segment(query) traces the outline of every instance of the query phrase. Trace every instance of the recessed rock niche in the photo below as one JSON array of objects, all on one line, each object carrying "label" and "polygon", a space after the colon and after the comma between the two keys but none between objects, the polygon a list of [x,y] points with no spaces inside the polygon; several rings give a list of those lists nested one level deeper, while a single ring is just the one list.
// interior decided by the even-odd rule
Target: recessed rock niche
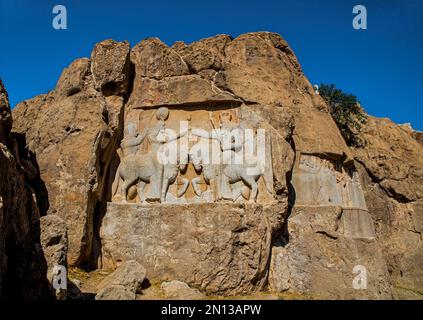
[{"label": "recessed rock niche", "polygon": [[301,207],[329,207],[337,206],[342,207],[342,216],[344,235],[349,238],[355,238],[374,239],[375,235],[373,223],[368,211],[358,174],[353,168],[346,168],[341,162],[323,158],[313,155],[301,154],[296,162],[292,179],[292,184],[295,191],[295,205]]},{"label": "recessed rock niche", "polygon": [[108,203],[107,212],[102,222],[101,235],[104,267],[114,268],[122,261],[135,259],[147,268],[147,276],[156,281],[180,280],[211,293],[245,293],[260,289],[266,282],[268,264],[270,257],[272,235],[280,226],[286,206],[276,200],[273,189],[272,138],[269,131],[262,128],[260,121],[253,117],[243,118],[238,106],[221,105],[198,105],[133,109],[125,116],[124,135],[118,152],[120,159],[112,189],[112,202]]},{"label": "recessed rock niche", "polygon": [[137,203],[141,204],[168,203],[179,204],[227,201],[239,203],[248,202],[263,203],[273,199],[273,178],[271,156],[271,140],[269,132],[260,127],[260,123],[253,123],[245,121],[240,117],[238,108],[197,106],[181,108],[162,107],[151,109],[134,109],[127,117],[125,123],[125,133],[119,152],[121,162],[119,166],[113,187],[113,203]]},{"label": "recessed rock niche", "polygon": [[[283,218],[287,212],[287,203],[274,190],[274,173],[276,177],[279,163],[283,155],[277,147],[286,142],[277,132],[273,131],[253,112],[246,110],[245,105],[220,104],[178,105],[134,108],[125,115],[124,134],[118,153],[120,160],[112,187],[112,201],[108,203],[100,232],[101,239],[103,268],[115,268],[121,261],[136,260],[147,269],[147,277],[153,281],[180,280],[211,294],[247,294],[261,289],[266,285],[273,238],[282,225]],[[295,206],[314,207],[342,207],[343,231],[346,238],[374,238],[374,231],[357,175],[353,169],[346,169],[341,163],[298,152],[293,170],[292,181],[295,192]]]}]

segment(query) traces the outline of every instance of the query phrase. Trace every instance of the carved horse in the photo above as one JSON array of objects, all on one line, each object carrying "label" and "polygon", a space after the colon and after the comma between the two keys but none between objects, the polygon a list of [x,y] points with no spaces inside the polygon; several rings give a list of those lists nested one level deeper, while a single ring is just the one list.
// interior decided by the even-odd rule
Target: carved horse
[{"label": "carved horse", "polygon": [[[231,194],[224,193],[225,187],[231,188],[228,185],[241,181],[252,190],[248,202],[255,202],[258,194],[258,186],[257,182],[262,174],[262,169],[255,164],[250,164],[246,163],[240,164],[221,164],[214,164],[212,160],[217,154],[219,160],[222,161],[222,152],[220,144],[216,139],[207,139],[201,138],[195,149],[190,149],[189,158],[195,169],[198,173],[202,171],[205,182],[210,185],[212,180],[216,184],[217,194],[213,196],[215,200],[225,199],[235,201],[242,193],[241,189],[231,190]],[[201,178],[197,177],[191,180],[195,193],[200,197],[202,193],[199,186]]]},{"label": "carved horse", "polygon": [[[158,163],[157,156],[158,150],[154,149],[146,154],[141,155],[137,154],[128,156],[123,158],[118,168],[114,183],[112,189],[113,197],[117,192],[119,186],[123,203],[127,201],[127,196],[129,187],[137,183],[137,191],[142,203],[146,201],[144,190],[146,184],[157,179],[161,180],[161,190],[160,201],[164,203],[169,186],[175,182],[179,172],[185,171],[188,163],[188,151],[181,150],[178,154],[176,161],[171,161],[165,164]],[[189,180],[182,178],[183,186],[178,192],[177,196],[180,197],[185,193],[189,185]]]}]

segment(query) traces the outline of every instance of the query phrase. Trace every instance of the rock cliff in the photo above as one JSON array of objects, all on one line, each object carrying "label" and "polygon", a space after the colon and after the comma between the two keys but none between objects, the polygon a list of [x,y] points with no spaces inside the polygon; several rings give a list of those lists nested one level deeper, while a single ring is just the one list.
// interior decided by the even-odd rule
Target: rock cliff
[{"label": "rock cliff", "polygon": [[[423,148],[415,132],[385,119],[370,118],[361,133],[365,148],[348,148],[324,101],[315,91],[305,76],[297,59],[287,42],[275,33],[256,32],[242,35],[234,39],[227,35],[220,35],[188,44],[176,42],[171,48],[156,38],[145,39],[131,48],[129,43],[106,40],[97,44],[88,58],[77,59],[63,72],[54,90],[21,103],[13,111],[13,134],[32,162],[37,164],[28,201],[35,197],[39,214],[60,216],[67,229],[68,244],[67,263],[86,270],[114,269],[124,262],[135,260],[144,266],[150,282],[180,280],[207,294],[250,294],[258,291],[287,292],[321,298],[421,298],[423,292],[422,273],[423,255],[422,244]],[[121,168],[130,151],[129,142],[145,133],[153,146],[152,132],[160,125],[176,129],[176,122],[186,120],[190,127],[200,127],[212,132],[225,126],[224,117],[234,126],[257,129],[264,128],[268,134],[263,143],[267,148],[265,170],[257,179],[258,199],[252,199],[254,181],[229,182],[234,190],[239,190],[239,198],[220,203],[213,185],[195,166],[190,153],[188,167],[178,172],[165,191],[160,203],[144,204],[142,189],[129,186],[124,199],[117,198],[112,187],[122,188]],[[368,281],[366,290],[353,289],[354,267],[365,266]],[[26,175],[19,172],[11,151],[7,149],[10,165],[1,169],[15,179]],[[10,111],[2,106],[1,139],[11,130]],[[146,156],[152,146],[139,143],[139,152]],[[146,183],[152,200],[154,174]],[[17,209],[9,207],[2,212],[9,214]],[[197,180],[201,193],[192,185]],[[207,189],[215,198],[206,198]],[[255,204],[243,204],[248,200],[256,200]],[[141,163],[146,166],[151,157]]]},{"label": "rock cliff", "polygon": [[12,125],[12,118],[7,93],[0,79],[0,216],[0,299],[44,299],[53,297],[47,279],[47,264],[40,241],[40,213],[35,192],[37,182],[37,169],[33,154],[18,142],[22,137],[11,133]]}]

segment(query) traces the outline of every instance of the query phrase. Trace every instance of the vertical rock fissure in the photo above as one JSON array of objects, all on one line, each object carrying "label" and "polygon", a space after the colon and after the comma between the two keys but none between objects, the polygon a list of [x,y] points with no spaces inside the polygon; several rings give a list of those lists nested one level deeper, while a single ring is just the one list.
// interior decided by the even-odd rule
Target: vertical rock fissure
[{"label": "vertical rock fissure", "polygon": [[[112,183],[120,161],[117,151],[120,145],[123,135],[125,108],[133,89],[135,74],[135,66],[130,60],[130,55],[128,52],[127,60],[128,66],[127,71],[129,80],[127,92],[123,96],[123,101],[122,106],[119,112],[117,131],[113,140],[106,152],[97,156],[97,160],[99,164],[98,169],[100,176],[100,181],[102,181],[100,193],[95,200],[96,201],[93,209],[93,237],[92,246],[90,250],[90,254],[86,263],[86,267],[88,270],[92,270],[102,267],[102,249],[100,233],[101,224],[107,209],[107,202],[111,200],[112,194]],[[103,157],[106,161],[100,161]]]},{"label": "vertical rock fissure", "polygon": [[296,161],[297,153],[295,143],[291,133],[291,135],[288,140],[288,141],[294,153],[294,157],[293,162],[291,169],[287,171],[286,176],[286,183],[288,191],[288,207],[286,215],[284,219],[279,240],[279,245],[286,246],[289,242],[289,230],[288,225],[290,216],[296,200],[295,190],[292,183],[292,177],[294,168]]}]

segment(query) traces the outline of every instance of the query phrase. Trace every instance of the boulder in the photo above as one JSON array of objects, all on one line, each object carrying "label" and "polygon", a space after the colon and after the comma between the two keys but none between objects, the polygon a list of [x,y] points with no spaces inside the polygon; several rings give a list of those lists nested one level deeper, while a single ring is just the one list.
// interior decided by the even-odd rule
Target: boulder
[{"label": "boulder", "polygon": [[180,300],[200,300],[205,298],[204,294],[197,290],[189,287],[186,283],[177,280],[173,280],[168,282],[164,282],[161,284],[161,288],[163,291],[165,299]]},{"label": "boulder", "polygon": [[109,39],[96,44],[91,55],[91,68],[95,87],[101,91],[105,96],[116,95],[123,95],[127,93],[130,85],[131,78],[130,61],[129,56],[130,46],[127,41],[119,42]]},{"label": "boulder", "polygon": [[95,300],[135,300],[136,296],[134,292],[129,290],[123,286],[121,285],[111,285],[106,287],[99,291],[95,297]]},{"label": "boulder", "polygon": [[114,272],[109,275],[98,285],[98,289],[100,292],[104,289],[113,285],[123,286],[127,291],[135,293],[139,293],[141,290],[141,286],[146,277],[146,271],[144,267],[137,262],[133,260],[129,260],[122,263]]},{"label": "boulder", "polygon": [[182,58],[194,73],[199,73],[204,70],[213,70],[218,71],[223,68],[225,59],[225,47],[231,42],[232,38],[228,35],[218,35],[216,36],[200,40],[187,45],[182,42],[175,43],[172,47]]},{"label": "boulder", "polygon": [[[57,215],[47,215],[40,218],[41,238],[41,243],[48,267],[47,276],[48,279],[52,284],[55,273],[55,267],[62,266],[66,268],[67,266],[67,249],[68,247],[67,230],[64,220]],[[66,299],[66,290],[60,289],[55,290],[56,299]]]}]

